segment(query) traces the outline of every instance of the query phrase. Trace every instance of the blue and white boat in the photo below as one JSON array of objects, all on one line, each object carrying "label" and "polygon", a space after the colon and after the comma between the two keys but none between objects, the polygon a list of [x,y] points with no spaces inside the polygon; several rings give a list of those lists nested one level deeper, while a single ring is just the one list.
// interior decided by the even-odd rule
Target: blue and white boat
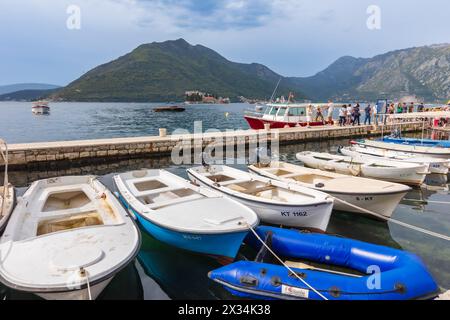
[{"label": "blue and white boat", "polygon": [[156,239],[179,248],[195,252],[234,259],[241,245],[249,230],[249,226],[254,227],[259,223],[256,213],[247,207],[218,193],[193,184],[186,180],[164,170],[140,170],[116,175],[113,179],[121,201],[137,219],[143,228]]},{"label": "blue and white boat", "polygon": [[407,138],[399,138],[389,137],[385,137],[383,138],[378,140],[389,143],[408,145],[419,146],[437,147],[444,148],[450,148],[450,141],[448,140],[435,140],[429,139]]},{"label": "blue and white boat", "polygon": [[277,255],[290,260],[284,262],[293,272],[280,264],[274,264],[275,260],[253,233],[246,239],[246,243],[260,250],[255,261],[239,261],[208,273],[209,278],[222,285],[232,294],[242,298],[263,299],[342,300],[392,300],[431,299],[439,295],[439,288],[422,262],[418,257],[410,253],[390,248],[348,239],[319,234],[304,233],[297,231],[262,226],[257,228],[256,233]]}]

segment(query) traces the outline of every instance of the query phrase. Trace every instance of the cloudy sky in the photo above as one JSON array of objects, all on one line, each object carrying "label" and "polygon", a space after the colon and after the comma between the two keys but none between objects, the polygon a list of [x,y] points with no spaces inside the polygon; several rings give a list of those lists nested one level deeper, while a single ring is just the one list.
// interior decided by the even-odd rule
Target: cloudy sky
[{"label": "cloudy sky", "polygon": [[[0,85],[24,82],[39,82],[65,85],[93,67],[123,55],[143,43],[183,38],[193,44],[202,44],[211,48],[233,61],[263,63],[281,74],[291,76],[306,76],[315,74],[343,55],[370,57],[387,51],[409,47],[450,42],[450,26],[448,15],[450,11],[450,1],[445,0],[223,0],[14,0],[0,0]],[[367,10],[373,4],[381,9],[381,29],[370,30],[367,26],[368,15]],[[80,29],[67,28],[68,19],[73,18],[67,9],[74,5],[80,9]]]}]

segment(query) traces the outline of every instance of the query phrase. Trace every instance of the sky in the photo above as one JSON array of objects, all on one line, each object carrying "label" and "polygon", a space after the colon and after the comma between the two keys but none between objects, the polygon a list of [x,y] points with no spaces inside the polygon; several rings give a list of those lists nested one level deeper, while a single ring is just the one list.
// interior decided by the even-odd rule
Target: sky
[{"label": "sky", "polygon": [[66,85],[94,67],[112,60],[129,52],[141,44],[183,38],[192,44],[201,44],[218,52],[229,60],[246,63],[258,62],[285,76],[309,76],[321,71],[341,56],[370,57],[397,49],[450,42],[450,26],[448,15],[450,11],[450,1],[444,0],[254,0],[0,0],[0,85],[28,82],[48,83]]}]

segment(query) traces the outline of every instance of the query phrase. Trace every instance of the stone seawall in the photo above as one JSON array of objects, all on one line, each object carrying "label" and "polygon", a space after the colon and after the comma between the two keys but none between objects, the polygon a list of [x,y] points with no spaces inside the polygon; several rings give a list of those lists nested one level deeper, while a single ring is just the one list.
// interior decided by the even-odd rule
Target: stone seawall
[{"label": "stone seawall", "polygon": [[[69,141],[14,144],[9,145],[9,164],[11,168],[44,167],[56,165],[62,162],[77,162],[88,163],[94,161],[111,161],[118,159],[170,155],[173,149],[180,146],[194,149],[207,146],[218,141],[225,146],[232,147],[276,139],[281,145],[305,142],[347,138],[355,138],[381,135],[382,127],[365,126],[345,127],[327,126],[329,127],[301,128],[292,128],[264,131],[246,130],[217,133],[212,133],[181,135],[156,136],[129,138],[121,138]],[[412,122],[402,125],[402,132],[414,132],[422,130],[422,122]],[[389,133],[395,126],[384,126],[383,133]],[[0,166],[5,165],[0,159]]]}]

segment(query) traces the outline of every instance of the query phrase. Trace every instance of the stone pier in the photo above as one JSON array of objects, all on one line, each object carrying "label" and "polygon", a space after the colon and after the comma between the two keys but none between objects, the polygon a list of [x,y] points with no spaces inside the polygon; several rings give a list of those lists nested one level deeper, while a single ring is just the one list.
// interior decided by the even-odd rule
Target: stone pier
[{"label": "stone pier", "polygon": [[[118,159],[152,157],[170,155],[173,149],[181,144],[186,144],[197,148],[200,140],[203,147],[221,138],[226,146],[236,146],[244,144],[255,143],[264,139],[268,140],[277,139],[281,145],[315,141],[349,138],[360,138],[381,135],[382,131],[381,126],[377,128],[373,126],[338,127],[334,126],[323,126],[325,127],[301,128],[290,128],[275,130],[245,130],[228,132],[180,135],[154,136],[130,138],[119,138],[88,140],[29,143],[15,144],[9,145],[9,164],[11,169],[20,168],[32,168],[52,166],[62,162],[70,163],[75,162],[89,163],[95,161],[113,161]],[[412,122],[402,125],[402,132],[414,132],[422,130],[422,122]],[[383,128],[384,133],[389,133],[395,127],[388,125]],[[0,159],[0,168],[5,164]]]}]

